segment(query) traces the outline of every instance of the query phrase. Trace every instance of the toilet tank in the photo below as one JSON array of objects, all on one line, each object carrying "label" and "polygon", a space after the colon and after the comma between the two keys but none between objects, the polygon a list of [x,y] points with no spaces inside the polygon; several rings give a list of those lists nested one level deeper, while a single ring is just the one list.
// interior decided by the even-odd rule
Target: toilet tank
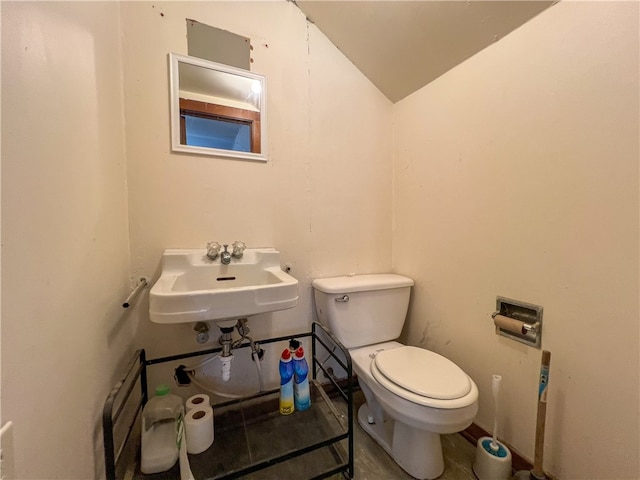
[{"label": "toilet tank", "polygon": [[384,342],[398,338],[401,333],[408,307],[411,287],[414,283],[410,278],[395,274],[369,274],[326,278],[313,280],[315,307],[319,321],[326,326],[347,349]]}]

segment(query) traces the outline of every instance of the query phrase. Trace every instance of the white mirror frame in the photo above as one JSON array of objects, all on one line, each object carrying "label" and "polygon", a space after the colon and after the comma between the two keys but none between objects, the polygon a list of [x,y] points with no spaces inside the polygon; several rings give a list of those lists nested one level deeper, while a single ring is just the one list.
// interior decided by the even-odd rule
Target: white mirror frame
[{"label": "white mirror frame", "polygon": [[[265,76],[234,67],[180,54],[169,53],[170,69],[170,102],[171,130],[171,147],[173,152],[197,154],[240,159],[263,161],[267,160],[266,102],[266,80]],[[231,74],[259,81],[262,87],[259,101],[260,119],[261,151],[257,153],[187,145],[180,143],[180,109],[179,66],[180,62],[208,69]]]}]

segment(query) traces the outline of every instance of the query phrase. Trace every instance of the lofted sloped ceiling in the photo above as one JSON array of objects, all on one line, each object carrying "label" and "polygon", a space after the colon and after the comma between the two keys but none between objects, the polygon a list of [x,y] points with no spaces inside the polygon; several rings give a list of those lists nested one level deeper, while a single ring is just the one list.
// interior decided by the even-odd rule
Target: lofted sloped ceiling
[{"label": "lofted sloped ceiling", "polygon": [[456,1],[370,1],[296,0],[295,2],[302,11],[343,53],[358,68],[394,103],[406,97],[481,50],[497,41],[555,3],[557,1],[482,1],[478,0]]}]

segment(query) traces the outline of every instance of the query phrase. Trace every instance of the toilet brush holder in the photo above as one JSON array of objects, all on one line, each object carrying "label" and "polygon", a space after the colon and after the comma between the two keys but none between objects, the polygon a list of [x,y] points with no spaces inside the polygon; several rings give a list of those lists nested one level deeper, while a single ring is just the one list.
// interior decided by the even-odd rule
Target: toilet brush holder
[{"label": "toilet brush holder", "polygon": [[[475,460],[473,466],[474,473],[479,480],[507,480],[511,477],[512,469],[512,455],[508,448],[500,442],[496,441],[492,447],[493,439],[490,437],[482,437],[478,440]],[[497,443],[498,449],[494,449]]]}]

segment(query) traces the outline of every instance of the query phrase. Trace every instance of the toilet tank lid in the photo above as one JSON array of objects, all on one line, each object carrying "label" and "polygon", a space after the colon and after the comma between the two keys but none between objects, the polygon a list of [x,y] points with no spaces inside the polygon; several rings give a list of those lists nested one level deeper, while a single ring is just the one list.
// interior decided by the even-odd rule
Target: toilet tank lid
[{"label": "toilet tank lid", "polygon": [[313,280],[312,284],[313,288],[325,293],[345,293],[389,289],[414,286],[413,279],[400,275],[399,274],[367,274],[342,276],[318,279]]}]

